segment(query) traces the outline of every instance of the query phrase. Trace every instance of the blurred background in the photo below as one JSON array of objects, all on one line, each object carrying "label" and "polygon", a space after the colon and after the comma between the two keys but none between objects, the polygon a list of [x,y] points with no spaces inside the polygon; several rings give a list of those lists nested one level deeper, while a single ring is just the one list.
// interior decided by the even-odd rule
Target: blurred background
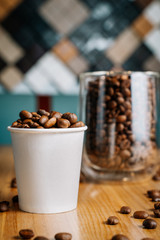
[{"label": "blurred background", "polygon": [[143,70],[160,71],[160,0],[90,0],[0,0],[0,144],[9,144],[11,140],[6,128],[9,125],[18,118],[18,113],[22,110],[35,111],[39,108],[52,109],[63,112],[68,111],[78,113],[78,97],[79,89],[78,74],[82,72],[114,69],[119,70]]}]

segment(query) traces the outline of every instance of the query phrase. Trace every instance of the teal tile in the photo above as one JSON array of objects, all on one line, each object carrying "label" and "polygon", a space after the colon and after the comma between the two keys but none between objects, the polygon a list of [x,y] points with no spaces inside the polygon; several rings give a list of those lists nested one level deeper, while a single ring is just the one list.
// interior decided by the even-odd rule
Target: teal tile
[{"label": "teal tile", "polygon": [[67,96],[61,95],[63,96],[59,95],[61,96],[55,96],[52,100],[52,106],[53,110],[58,111],[62,113],[69,112],[76,113],[78,116],[78,109],[79,105],[78,107],[79,97],[77,96]]},{"label": "teal tile", "polygon": [[10,134],[7,130],[7,126],[11,125],[11,123],[19,118],[19,116],[18,115],[21,110],[35,111],[36,109],[36,97],[34,96],[28,96],[22,95],[16,96],[5,94],[7,95],[0,95],[0,110],[1,114],[0,121],[0,144],[2,145],[7,144],[11,144],[11,139]]}]

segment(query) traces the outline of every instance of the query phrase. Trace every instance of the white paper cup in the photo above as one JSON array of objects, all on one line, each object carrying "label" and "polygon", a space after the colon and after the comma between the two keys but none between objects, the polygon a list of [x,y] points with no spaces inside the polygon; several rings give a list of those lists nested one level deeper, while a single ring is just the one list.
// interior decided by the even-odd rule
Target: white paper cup
[{"label": "white paper cup", "polygon": [[16,128],[8,127],[8,129],[11,133],[16,175],[18,189],[19,203],[20,209],[27,212],[38,213],[57,213],[69,211],[75,209],[77,205],[79,182],[83,143],[84,131],[88,128],[86,127],[62,129],[34,129]]}]

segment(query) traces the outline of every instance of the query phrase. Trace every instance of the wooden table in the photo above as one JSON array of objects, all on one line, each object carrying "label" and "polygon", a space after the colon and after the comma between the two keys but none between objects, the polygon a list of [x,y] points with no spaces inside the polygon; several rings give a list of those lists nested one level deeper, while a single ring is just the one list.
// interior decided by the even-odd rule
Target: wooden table
[{"label": "wooden table", "polygon": [[[73,240],[110,240],[113,235],[120,233],[127,235],[130,240],[139,240],[146,236],[154,238],[156,240],[160,240],[160,219],[156,219],[158,225],[156,229],[150,230],[143,229],[142,224],[143,220],[137,220],[132,217],[133,212],[137,210],[145,210],[153,217],[152,211],[154,203],[149,200],[145,195],[146,191],[149,189],[160,188],[160,183],[147,180],[142,182],[128,183],[124,182],[118,183],[110,183],[102,184],[84,183],[80,183],[78,206],[77,210],[61,214],[34,214],[26,213],[14,208],[14,207],[11,201],[12,197],[17,194],[17,189],[10,188],[10,184],[11,180],[14,176],[14,165],[11,147],[0,147],[0,201],[7,200],[11,202],[11,207],[8,212],[0,213],[0,240],[19,239],[17,236],[20,229],[28,228],[33,229],[35,235],[42,235],[54,240],[54,235],[58,232],[70,232],[73,236]],[[105,225],[103,222],[111,215],[115,215],[119,218],[120,224],[113,226]],[[121,206],[126,205],[131,206],[132,213],[128,215],[123,215],[118,212]]]}]

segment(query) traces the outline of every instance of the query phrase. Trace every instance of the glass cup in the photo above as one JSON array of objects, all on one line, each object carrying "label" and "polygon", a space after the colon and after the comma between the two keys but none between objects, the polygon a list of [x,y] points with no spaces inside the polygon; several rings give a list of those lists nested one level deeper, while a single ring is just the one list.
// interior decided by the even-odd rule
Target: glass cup
[{"label": "glass cup", "polygon": [[85,143],[83,155],[82,172],[89,178],[95,180],[134,180],[152,173],[157,162],[156,126],[156,100],[159,96],[159,74],[155,72],[114,72],[102,72],[84,73],[80,75],[80,119],[85,122],[88,127],[88,130],[85,137]]}]

